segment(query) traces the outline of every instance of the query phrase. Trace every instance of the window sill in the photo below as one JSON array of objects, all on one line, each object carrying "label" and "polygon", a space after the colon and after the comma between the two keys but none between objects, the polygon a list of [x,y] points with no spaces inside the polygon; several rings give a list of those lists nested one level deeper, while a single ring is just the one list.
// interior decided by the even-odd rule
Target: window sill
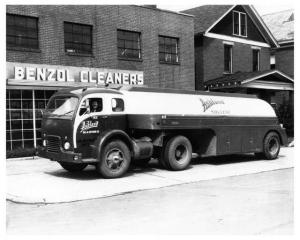
[{"label": "window sill", "polygon": [[168,62],[161,61],[158,63],[162,64],[173,65],[178,65],[176,66],[180,65],[180,62],[176,63]]},{"label": "window sill", "polygon": [[143,59],[128,58],[124,57],[118,57],[118,60],[127,61],[144,62],[143,61]]},{"label": "window sill", "polygon": [[41,50],[39,49],[26,48],[22,47],[7,47],[6,49],[10,51],[17,51],[30,52],[41,53]]},{"label": "window sill", "polygon": [[95,55],[91,54],[78,53],[66,52],[65,51],[66,55],[72,56],[85,57],[90,57],[94,58],[94,56]]},{"label": "window sill", "polygon": [[231,72],[223,72],[224,75],[230,75],[234,73]]},{"label": "window sill", "polygon": [[233,34],[233,36],[243,38],[247,38],[248,36],[247,35],[243,36],[244,35]]}]

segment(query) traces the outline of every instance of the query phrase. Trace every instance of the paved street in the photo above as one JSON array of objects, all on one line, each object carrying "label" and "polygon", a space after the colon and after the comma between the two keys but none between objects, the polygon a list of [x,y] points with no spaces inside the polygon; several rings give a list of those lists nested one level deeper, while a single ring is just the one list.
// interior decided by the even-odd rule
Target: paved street
[{"label": "paved street", "polygon": [[293,168],[253,174],[202,181],[157,189],[134,192],[129,194],[91,200],[59,204],[18,204],[7,201],[7,234],[14,234],[293,234]]},{"label": "paved street", "polygon": [[282,148],[281,152],[278,159],[272,161],[255,159],[253,155],[220,156],[212,158],[194,159],[189,169],[182,171],[169,171],[160,168],[157,162],[154,158],[147,168],[132,168],[125,177],[118,179],[102,179],[96,172],[93,166],[80,173],[70,173],[62,169],[58,163],[43,159],[20,161],[7,161],[7,199],[17,202],[26,203],[57,203],[86,200],[117,195],[125,193],[158,188],[200,181],[255,173],[293,167],[293,148]]}]

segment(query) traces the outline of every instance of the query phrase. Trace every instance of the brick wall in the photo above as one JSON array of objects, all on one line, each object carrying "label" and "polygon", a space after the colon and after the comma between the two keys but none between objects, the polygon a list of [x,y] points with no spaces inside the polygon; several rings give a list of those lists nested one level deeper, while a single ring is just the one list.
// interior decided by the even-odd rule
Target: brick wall
[{"label": "brick wall", "polygon": [[276,61],[275,68],[287,74],[292,77],[294,77],[294,47],[292,46],[293,47],[282,48],[276,49],[275,56]]},{"label": "brick wall", "polygon": [[[201,85],[203,82],[223,76],[224,68],[224,45],[223,40],[216,39],[204,37],[203,40],[203,45],[196,47],[195,53],[196,61],[196,74],[197,78],[196,81],[196,85]],[[233,65],[232,69],[233,73],[240,71],[243,72],[252,72],[252,50],[251,45],[234,42],[233,49]],[[260,69],[261,71],[270,69],[270,49],[268,48],[261,47],[260,52]],[[200,68],[201,62],[203,66]]]},{"label": "brick wall", "polygon": [[[7,50],[7,61],[15,62],[45,64],[62,65],[84,67],[108,68],[144,71],[144,80],[146,85],[156,87],[167,87],[187,89],[195,89],[194,64],[194,31],[193,18],[191,17],[156,9],[137,6],[115,5],[105,5],[99,6],[85,5],[87,6],[71,5],[37,5],[35,6],[7,5],[7,13],[39,17],[39,36],[40,52],[27,52],[23,51]],[[93,56],[72,56],[65,53],[64,48],[64,41],[63,22],[65,21],[85,24],[89,24],[93,26]],[[142,61],[130,61],[117,59],[117,29],[131,30],[141,32],[142,52]],[[178,37],[180,44],[180,65],[159,64],[158,41],[158,35],[162,35],[174,37]]]}]

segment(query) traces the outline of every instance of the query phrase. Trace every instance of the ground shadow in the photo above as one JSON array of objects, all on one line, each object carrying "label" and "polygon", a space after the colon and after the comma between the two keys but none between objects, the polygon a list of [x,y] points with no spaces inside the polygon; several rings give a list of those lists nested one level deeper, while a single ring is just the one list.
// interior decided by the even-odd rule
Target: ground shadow
[{"label": "ground shadow", "polygon": [[[53,171],[48,171],[44,173],[50,175],[57,177],[66,178],[77,180],[89,180],[104,179],[96,170],[94,166],[88,166],[85,170],[78,172],[68,172],[67,170],[61,169]],[[133,166],[135,165],[131,166],[130,167],[128,171],[124,176],[124,177],[128,177],[137,174],[154,172],[158,170],[149,166],[143,167]]]},{"label": "ground shadow", "polygon": [[[203,164],[214,165],[224,165],[228,164],[246,162],[262,161],[266,159],[264,159],[254,155],[255,154],[236,154],[232,155],[228,155],[209,157],[202,157],[204,158],[199,157],[193,158],[190,165],[187,169],[193,168],[195,166]],[[69,172],[63,169],[52,171],[48,171],[44,173],[57,177],[73,179],[78,180],[86,180],[105,179],[96,171],[95,166],[88,166],[84,171],[78,172]],[[129,169],[127,173],[122,177],[127,177],[132,176],[138,174],[146,174],[153,173],[160,170],[167,170],[159,163],[158,159],[152,159],[148,164],[144,166],[140,166],[133,164],[131,164]],[[284,157],[285,156],[279,155],[278,158]]]}]

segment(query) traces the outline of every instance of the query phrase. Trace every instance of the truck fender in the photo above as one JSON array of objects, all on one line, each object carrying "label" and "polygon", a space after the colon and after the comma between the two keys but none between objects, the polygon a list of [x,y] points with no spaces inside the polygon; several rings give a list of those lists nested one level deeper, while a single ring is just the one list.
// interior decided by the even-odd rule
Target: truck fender
[{"label": "truck fender", "polygon": [[92,150],[92,157],[96,159],[100,159],[101,153],[101,151],[107,142],[112,139],[119,139],[123,141],[129,148],[132,153],[133,148],[133,144],[132,140],[128,135],[127,133],[121,130],[117,130],[115,129],[113,130],[108,130],[103,132],[99,135],[95,141],[91,146]]}]

